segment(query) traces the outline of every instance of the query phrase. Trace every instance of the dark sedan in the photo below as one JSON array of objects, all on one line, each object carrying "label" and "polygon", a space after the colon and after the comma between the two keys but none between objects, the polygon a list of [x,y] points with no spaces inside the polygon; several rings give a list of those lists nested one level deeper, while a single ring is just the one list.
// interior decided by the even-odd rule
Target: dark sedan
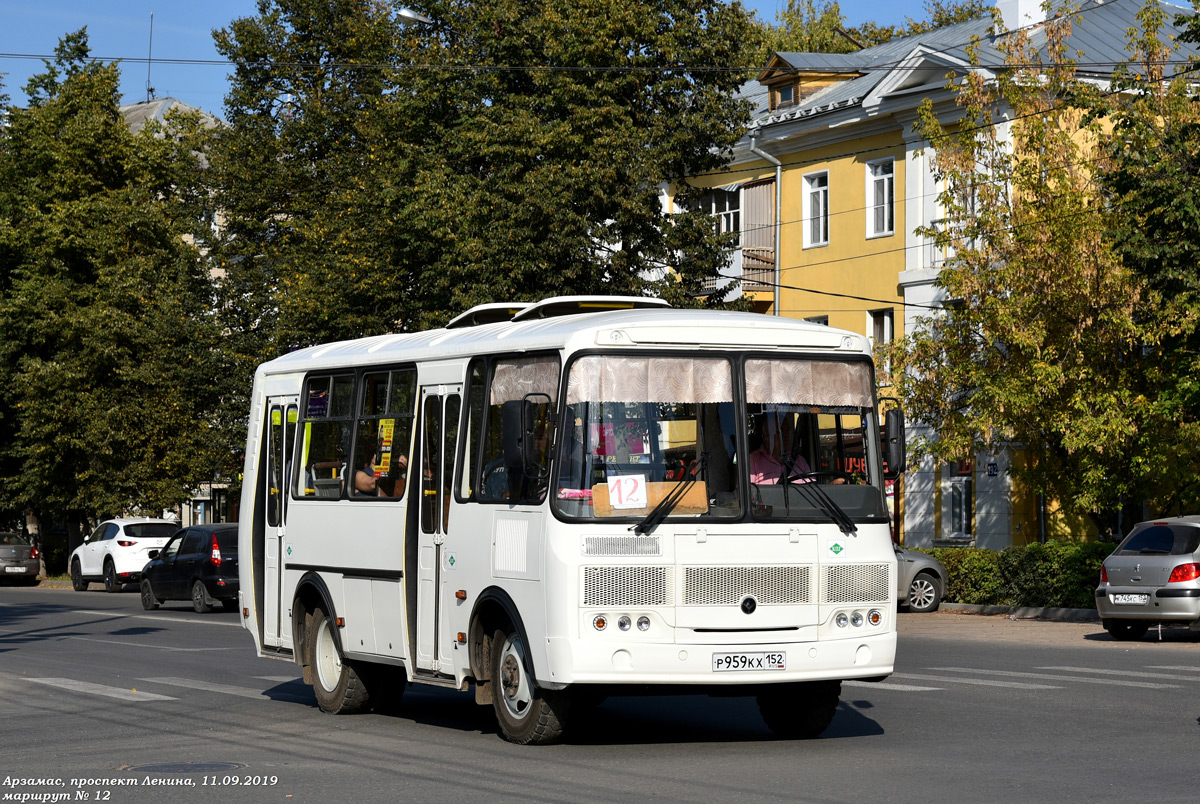
[{"label": "dark sedan", "polygon": [[171,537],[160,553],[145,565],[141,582],[142,606],[147,610],[155,609],[165,600],[190,600],[196,613],[209,613],[218,600],[226,609],[236,609],[239,584],[237,557],[238,530],[236,524],[195,525],[181,530]]},{"label": "dark sedan", "polygon": [[25,537],[18,533],[0,533],[0,579],[9,579],[30,585],[36,584],[40,570],[40,557],[37,548]]}]

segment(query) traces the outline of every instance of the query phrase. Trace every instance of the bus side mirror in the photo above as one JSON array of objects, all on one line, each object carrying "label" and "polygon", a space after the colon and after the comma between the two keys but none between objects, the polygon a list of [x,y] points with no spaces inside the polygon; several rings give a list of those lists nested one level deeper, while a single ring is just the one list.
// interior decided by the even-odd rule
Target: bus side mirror
[{"label": "bus side mirror", "polygon": [[[522,409],[522,459],[526,476],[533,479],[541,479],[547,471],[545,460],[549,451],[549,443],[550,429],[553,422],[553,414],[548,411],[552,399],[545,393],[530,393],[523,396]],[[547,411],[545,418],[541,420],[539,415],[543,409]],[[542,433],[537,432],[540,426]]]},{"label": "bus side mirror", "polygon": [[886,411],[883,436],[884,444],[884,457],[886,465],[884,473],[885,479],[894,480],[900,477],[906,470],[905,420],[902,411],[897,408],[892,408]]}]

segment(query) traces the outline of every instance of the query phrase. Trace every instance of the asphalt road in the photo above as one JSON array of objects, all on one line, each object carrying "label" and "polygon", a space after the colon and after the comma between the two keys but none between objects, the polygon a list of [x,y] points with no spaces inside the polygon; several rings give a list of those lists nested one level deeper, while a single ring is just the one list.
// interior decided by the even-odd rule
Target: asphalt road
[{"label": "asphalt road", "polygon": [[195,614],[183,603],[144,613],[136,594],[4,587],[0,589],[0,803],[8,795],[113,802],[477,802],[906,802],[1194,802],[1198,796],[1194,769],[1200,738],[1200,635],[1171,630],[1135,643],[1116,643],[1095,623],[1047,623],[945,613],[901,616],[898,672],[883,684],[845,684],[840,711],[821,740],[779,741],[764,727],[752,699],[610,698],[568,744],[541,748],[513,746],[498,738],[490,709],[476,706],[469,695],[410,687],[397,715],[326,716],[292,664],[257,658],[234,613]]}]

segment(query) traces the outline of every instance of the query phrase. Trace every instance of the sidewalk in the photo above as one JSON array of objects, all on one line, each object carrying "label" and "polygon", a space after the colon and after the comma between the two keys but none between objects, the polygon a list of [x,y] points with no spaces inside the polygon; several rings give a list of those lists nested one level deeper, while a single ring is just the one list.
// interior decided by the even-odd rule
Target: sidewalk
[{"label": "sidewalk", "polygon": [[993,616],[1004,615],[1014,619],[1029,620],[1043,620],[1065,622],[1098,622],[1100,618],[1096,609],[1017,607],[953,603],[942,603],[939,609],[944,611]]}]

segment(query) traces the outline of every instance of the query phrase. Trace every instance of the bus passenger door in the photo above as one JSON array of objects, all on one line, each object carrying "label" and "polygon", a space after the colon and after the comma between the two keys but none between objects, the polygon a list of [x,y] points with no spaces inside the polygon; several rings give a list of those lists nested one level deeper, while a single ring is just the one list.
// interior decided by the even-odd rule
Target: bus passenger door
[{"label": "bus passenger door", "polygon": [[417,670],[446,672],[450,667],[445,625],[443,561],[444,545],[452,491],[459,419],[461,410],[461,386],[443,386],[422,387],[420,414],[420,465],[418,527],[416,665]]},{"label": "bus passenger door", "polygon": [[266,454],[266,492],[262,597],[256,602],[263,613],[263,641],[265,646],[280,647],[291,640],[283,627],[283,614],[288,606],[282,599],[283,546],[291,477],[293,442],[298,415],[298,396],[268,398],[268,420]]}]

